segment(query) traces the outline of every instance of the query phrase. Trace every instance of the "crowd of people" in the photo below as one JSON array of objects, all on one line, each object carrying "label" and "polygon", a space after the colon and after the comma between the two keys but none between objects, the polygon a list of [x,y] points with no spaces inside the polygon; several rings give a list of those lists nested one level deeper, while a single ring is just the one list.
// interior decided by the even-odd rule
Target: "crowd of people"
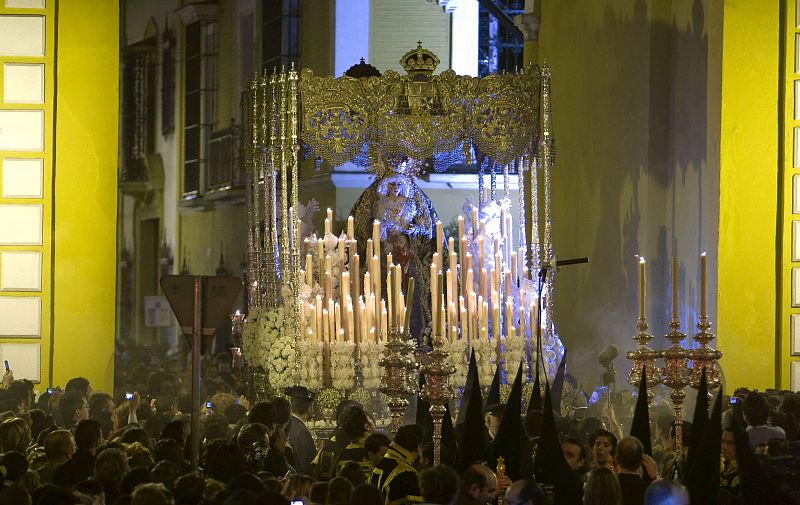
[{"label": "crowd of people", "polygon": [[711,406],[698,402],[692,422],[684,421],[677,431],[670,408],[650,408],[644,430],[632,427],[626,437],[619,419],[630,415],[607,408],[597,415],[560,417],[552,411],[549,386],[542,385],[529,400],[520,402],[520,387],[516,383],[504,403],[492,391],[484,401],[480,388],[467,386],[458,419],[446,417],[442,434],[441,464],[434,465],[431,420],[421,399],[415,424],[403,425],[395,434],[378,432],[368,412],[355,401],[342,401],[336,411],[336,432],[328,438],[316,437],[306,425],[315,415],[315,397],[305,387],[295,386],[269,401],[255,402],[227,367],[226,359],[204,358],[203,409],[197,466],[191,461],[190,425],[191,399],[184,376],[169,366],[146,372],[146,366],[129,368],[117,384],[122,388],[113,394],[93,391],[88,379],[78,377],[35,398],[34,385],[7,372],[0,393],[0,505],[55,504],[233,504],[376,505],[414,503],[469,505],[495,503],[500,497],[505,505],[656,505],[700,503],[799,503],[800,471],[800,396],[790,392],[737,390],[731,399],[718,397]]}]

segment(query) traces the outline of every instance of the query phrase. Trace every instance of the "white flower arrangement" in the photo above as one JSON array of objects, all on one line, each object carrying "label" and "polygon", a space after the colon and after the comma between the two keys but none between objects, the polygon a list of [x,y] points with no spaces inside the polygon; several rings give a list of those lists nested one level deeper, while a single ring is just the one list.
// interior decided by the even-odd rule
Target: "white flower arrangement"
[{"label": "white flower arrangement", "polygon": [[292,367],[295,357],[294,341],[289,332],[285,331],[279,335],[270,349],[269,362],[266,368],[268,372],[270,384],[275,388],[280,390],[294,384],[294,379],[292,371]]},{"label": "white flower arrangement", "polygon": [[318,342],[302,341],[300,344],[300,383],[309,389],[313,390],[317,390],[321,388],[323,384],[323,342]]},{"label": "white flower arrangement", "polygon": [[353,387],[355,382],[354,357],[354,350],[355,346],[353,342],[348,341],[346,342],[331,342],[330,347],[331,375],[331,386],[340,391],[344,391]]},{"label": "white flower arrangement", "polygon": [[515,336],[513,337],[506,337],[504,340],[504,357],[503,368],[506,374],[506,380],[510,383],[514,380],[521,360],[525,357],[525,339],[520,336]]},{"label": "white flower arrangement", "polygon": [[380,359],[384,357],[385,346],[382,340],[378,343],[374,342],[364,342],[360,344],[363,385],[364,389],[376,389],[380,387],[383,367],[379,365]]},{"label": "white flower arrangement", "polygon": [[293,378],[289,372],[295,354],[292,328],[290,322],[285,316],[284,308],[280,307],[276,309],[252,308],[249,313],[243,333],[243,351],[248,364],[253,367],[262,367],[267,371],[270,383],[273,387],[278,388],[289,386],[293,383]]},{"label": "white flower arrangement", "polygon": [[243,330],[242,339],[244,357],[251,367],[265,367],[268,361],[269,351],[271,343],[271,330],[273,325],[266,309],[257,307],[253,307],[249,311]]},{"label": "white flower arrangement", "polygon": [[471,343],[475,354],[478,371],[479,380],[481,384],[486,385],[490,384],[493,379],[498,357],[497,356],[496,342],[494,340],[488,341],[481,339],[474,339]]},{"label": "white flower arrangement", "polygon": [[448,360],[450,364],[454,366],[454,372],[449,378],[449,383],[454,386],[461,387],[466,383],[467,371],[468,371],[467,342],[465,339],[457,339],[452,342],[445,344],[445,350],[449,353]]}]

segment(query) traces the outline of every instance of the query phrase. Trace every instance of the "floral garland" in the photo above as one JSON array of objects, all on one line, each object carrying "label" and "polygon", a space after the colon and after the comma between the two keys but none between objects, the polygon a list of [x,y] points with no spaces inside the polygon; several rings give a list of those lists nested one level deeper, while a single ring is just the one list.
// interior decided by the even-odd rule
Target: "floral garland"
[{"label": "floral garland", "polygon": [[[513,382],[516,376],[519,365],[525,356],[525,348],[526,344],[525,339],[520,336],[516,336],[512,337],[508,337],[504,339],[504,358],[503,366],[506,376],[506,380],[509,384]],[[523,367],[523,373],[525,370]]]},{"label": "floral garland", "polygon": [[304,341],[300,343],[300,383],[312,390],[319,390],[323,384],[323,344],[320,342],[314,342]]},{"label": "floral garland", "polygon": [[281,390],[294,384],[294,375],[291,371],[291,365],[294,361],[295,352],[293,339],[287,330],[277,338],[270,350],[269,363],[266,368],[269,375],[270,384],[275,388]]},{"label": "floral garland", "polygon": [[492,341],[488,341],[481,339],[476,339],[471,342],[475,354],[478,371],[479,380],[481,384],[486,385],[490,384],[493,380],[495,368],[498,359],[497,355],[496,342]]},{"label": "floral garland", "polygon": [[261,367],[266,369],[269,359],[270,349],[283,325],[283,314],[282,309],[272,310],[253,306],[249,311],[247,319],[244,326],[242,338],[244,356],[248,364],[252,367]]},{"label": "floral garland", "polygon": [[243,333],[243,351],[248,364],[253,367],[262,367],[268,374],[270,384],[275,388],[280,388],[292,385],[294,379],[289,372],[290,366],[294,357],[294,345],[290,321],[285,316],[284,308],[280,307],[276,309],[251,308]]},{"label": "floral garland", "polygon": [[449,383],[456,387],[463,387],[466,382],[468,367],[467,352],[468,342],[464,339],[458,339],[445,344],[444,349],[449,353],[448,358],[449,363],[453,366],[455,371],[449,378]]},{"label": "floral garland", "polygon": [[332,387],[340,391],[344,391],[353,387],[355,378],[354,367],[354,348],[355,346],[353,342],[332,342],[330,345],[331,371],[331,383]]},{"label": "floral garland", "polygon": [[380,387],[383,368],[379,364],[380,359],[384,357],[385,346],[382,340],[379,342],[365,342],[360,344],[363,387],[366,389],[376,389]]}]

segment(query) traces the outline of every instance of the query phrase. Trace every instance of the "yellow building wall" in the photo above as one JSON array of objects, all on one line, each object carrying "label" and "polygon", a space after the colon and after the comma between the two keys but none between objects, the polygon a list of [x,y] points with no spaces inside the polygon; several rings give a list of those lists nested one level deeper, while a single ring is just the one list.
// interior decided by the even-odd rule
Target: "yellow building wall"
[{"label": "yellow building wall", "polygon": [[[723,15],[718,2],[711,0],[636,1],[543,0],[537,55],[540,64],[547,63],[552,73],[552,106],[557,158],[553,174],[553,237],[556,253],[562,258],[589,256],[590,264],[560,269],[556,277],[556,328],[570,352],[570,371],[582,385],[598,384],[601,369],[595,356],[609,344],[617,345],[623,353],[635,349],[638,279],[636,254],[646,257],[648,282],[647,316],[655,348],[664,348],[671,296],[670,265],[673,254],[680,258],[679,293],[682,330],[692,336],[698,318],[700,278],[699,255],[706,250],[710,258],[708,286],[716,294],[718,243],[720,63]],[[629,362],[620,357],[618,386],[623,387]],[[716,297],[708,300],[714,330],[717,324]],[[724,370],[738,383],[737,371],[723,359]]]},{"label": "yellow building wall", "polygon": [[[41,207],[41,220],[25,222],[26,227],[41,226],[40,239],[25,244],[16,242],[4,232],[0,234],[0,353],[18,378],[29,379],[39,383],[36,387],[39,391],[51,383],[52,370],[50,357],[53,337],[52,311],[53,305],[53,198],[54,130],[55,23],[56,17],[53,2],[48,2],[45,9],[11,9],[0,3],[0,14],[6,22],[12,23],[24,16],[42,17],[44,21],[44,42],[42,56],[0,54],[0,92],[2,96],[0,107],[3,111],[43,111],[42,149],[18,150],[10,147],[0,150],[0,207],[4,213],[0,219],[7,220],[5,212],[11,204],[22,211]],[[43,100],[39,103],[12,103],[13,98],[9,94],[12,81],[9,64],[42,65],[43,79]],[[17,197],[9,178],[12,160],[40,161],[42,165],[39,195],[31,193],[23,197]],[[10,264],[9,260],[17,253],[40,254],[40,259],[32,269],[38,272],[39,285],[18,282],[17,275],[31,272],[30,265],[18,266]],[[6,303],[24,302],[35,304],[13,313],[7,312]],[[28,319],[32,325],[38,325],[38,330],[18,327],[21,319]],[[5,132],[0,129],[0,138],[6,146]],[[36,176],[27,172],[25,180]],[[38,314],[33,306],[39,304]],[[12,302],[12,297],[20,297]]]},{"label": "yellow building wall", "polygon": [[762,2],[755,0],[728,0],[724,7],[720,165],[719,278],[717,294],[719,348],[724,354],[723,363],[731,386],[772,387],[778,383],[776,371],[776,314],[779,308],[776,304],[776,258],[780,256],[777,248],[776,211],[779,207],[778,166],[778,133],[779,2]]},{"label": "yellow building wall", "polygon": [[800,148],[797,142],[800,138],[800,97],[797,93],[800,85],[800,68],[797,64],[800,48],[796,42],[800,34],[800,25],[797,21],[798,7],[796,2],[786,2],[786,10],[781,29],[782,62],[781,75],[781,121],[779,135],[779,191],[781,212],[778,273],[779,293],[777,308],[778,348],[776,355],[776,375],[782,388],[800,389],[800,338],[793,337],[800,334],[800,297],[792,283],[800,283],[800,204],[793,203],[800,200]]},{"label": "yellow building wall", "polygon": [[[53,384],[64,384],[70,377],[86,376],[97,390],[111,391],[113,383],[115,314],[116,226],[119,83],[118,4],[114,2],[97,2],[90,0],[71,0],[58,3],[58,32],[56,145],[53,294]],[[86,29],[87,13],[91,13],[92,29]]]},{"label": "yellow building wall", "polygon": [[[0,151],[5,189],[0,188],[0,205],[42,206],[41,243],[15,244],[0,240],[0,254],[6,260],[18,252],[41,253],[40,288],[8,287],[7,283],[32,270],[5,261],[1,262],[0,283],[5,285],[0,297],[21,297],[40,301],[38,335],[0,331],[0,351],[19,378],[37,379],[39,392],[49,385],[64,385],[70,377],[86,376],[96,389],[110,391],[112,386],[114,346],[116,239],[118,80],[118,8],[116,3],[76,0],[68,2],[47,2],[44,9],[0,8],[0,16],[43,16],[45,21],[44,56],[0,56],[1,68],[8,69],[7,63],[43,64],[44,95],[38,103],[8,103],[11,98],[5,95],[0,106],[4,110],[40,110],[44,111],[43,148],[24,151]],[[41,194],[18,198],[9,194],[11,186],[9,159],[42,160]],[[25,313],[4,316],[1,327],[14,319],[21,320]],[[87,12],[92,12],[92,30],[86,30]],[[33,222],[25,222],[26,226],[39,226]],[[5,73],[2,80],[8,85]]]}]

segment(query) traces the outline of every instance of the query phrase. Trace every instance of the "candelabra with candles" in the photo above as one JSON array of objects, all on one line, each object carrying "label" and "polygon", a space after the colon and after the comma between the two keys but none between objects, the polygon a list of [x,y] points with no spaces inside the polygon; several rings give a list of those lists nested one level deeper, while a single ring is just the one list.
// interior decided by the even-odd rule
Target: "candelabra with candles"
[{"label": "candelabra with candles", "polygon": [[[680,332],[681,324],[678,315],[678,259],[673,257],[672,266],[672,309],[669,324],[670,330],[664,337],[672,344],[664,350],[654,350],[646,344],[653,338],[647,331],[647,325],[645,317],[645,289],[644,258],[640,259],[640,314],[637,327],[639,331],[633,339],[639,344],[637,349],[626,354],[632,362],[628,381],[635,386],[641,379],[642,369],[646,366],[647,374],[648,396],[652,399],[652,387],[661,382],[671,389],[670,396],[675,411],[676,447],[680,452],[682,445],[683,404],[686,396],[683,390],[686,386],[699,387],[703,369],[706,370],[707,382],[709,391],[720,385],[718,361],[722,356],[721,352],[708,346],[714,336],[709,330],[711,325],[707,314],[706,297],[706,253],[701,255],[701,295],[700,318],[697,326],[699,331],[693,338],[700,347],[693,349],[686,349],[682,343],[687,334]],[[664,360],[664,367],[657,368],[654,361],[659,358]]]},{"label": "candelabra with candles", "polygon": [[233,345],[230,349],[232,356],[231,368],[235,371],[239,371],[243,367],[242,342],[242,335],[244,327],[245,315],[238,310],[234,314],[230,315],[231,323],[231,330],[233,342]]},{"label": "candelabra with candles", "polygon": [[387,355],[378,362],[385,370],[380,391],[388,397],[387,406],[391,413],[391,423],[392,431],[396,432],[402,425],[403,418],[409,403],[409,397],[417,391],[413,375],[417,365],[411,357],[415,346],[411,344],[407,338],[403,327],[394,324],[389,333],[389,340],[386,345]]},{"label": "candelabra with candles", "polygon": [[689,351],[688,357],[692,362],[691,386],[695,388],[699,387],[703,370],[705,370],[708,390],[711,391],[720,385],[721,379],[718,365],[718,361],[722,356],[721,352],[707,346],[716,336],[709,331],[711,326],[707,313],[706,286],[706,253],[702,253],[701,258],[701,304],[699,320],[697,324],[698,331],[692,339],[700,346]]},{"label": "candelabra with candles", "polygon": [[639,344],[636,350],[627,353],[627,357],[633,362],[627,379],[632,386],[637,387],[641,380],[643,370],[646,370],[646,378],[648,401],[652,402],[654,396],[653,387],[661,382],[660,374],[655,362],[659,356],[658,352],[647,345],[653,337],[648,331],[648,324],[646,318],[646,288],[645,259],[641,257],[639,263],[639,317],[637,325],[638,332],[632,339]]},{"label": "candelabra with candles", "polygon": [[440,465],[441,455],[442,421],[446,411],[445,406],[452,396],[453,392],[452,388],[449,384],[448,377],[455,372],[455,367],[448,361],[449,353],[444,350],[444,322],[442,321],[434,333],[432,344],[432,350],[429,354],[429,363],[422,367],[422,371],[425,376],[425,383],[421,392],[421,398],[430,404],[430,411],[433,421],[434,465]]}]

